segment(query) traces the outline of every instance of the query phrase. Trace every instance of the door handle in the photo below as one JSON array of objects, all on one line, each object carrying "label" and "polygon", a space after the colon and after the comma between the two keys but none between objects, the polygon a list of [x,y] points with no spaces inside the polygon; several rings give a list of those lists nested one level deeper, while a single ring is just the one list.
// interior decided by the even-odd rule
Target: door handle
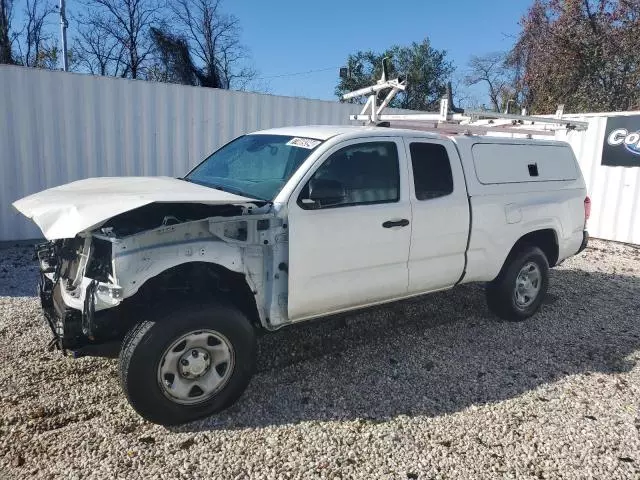
[{"label": "door handle", "polygon": [[386,221],[381,225],[385,228],[400,227],[404,227],[410,224],[409,220],[405,219],[400,219],[402,220],[390,221]]}]

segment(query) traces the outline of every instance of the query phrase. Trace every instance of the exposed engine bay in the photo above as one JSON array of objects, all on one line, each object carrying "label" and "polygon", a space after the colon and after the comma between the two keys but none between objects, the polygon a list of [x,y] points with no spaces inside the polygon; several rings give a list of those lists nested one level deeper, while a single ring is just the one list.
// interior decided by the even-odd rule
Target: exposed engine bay
[{"label": "exposed engine bay", "polygon": [[180,224],[212,217],[222,217],[239,216],[243,214],[244,207],[236,205],[214,205],[179,203],[152,203],[124,213],[110,219],[99,229],[99,233],[121,237],[130,236],[147,230],[151,230],[159,227]]},{"label": "exposed engine bay", "polygon": [[52,346],[75,350],[121,338],[128,329],[155,308],[160,308],[170,302],[204,299],[208,296],[216,296],[232,303],[243,310],[249,318],[268,329],[275,329],[287,323],[287,282],[288,242],[287,225],[273,213],[271,205],[265,202],[246,205],[211,205],[184,203],[152,203],[115,216],[93,231],[80,233],[74,238],[53,240],[36,246],[42,276],[39,289],[45,315],[54,335]]}]

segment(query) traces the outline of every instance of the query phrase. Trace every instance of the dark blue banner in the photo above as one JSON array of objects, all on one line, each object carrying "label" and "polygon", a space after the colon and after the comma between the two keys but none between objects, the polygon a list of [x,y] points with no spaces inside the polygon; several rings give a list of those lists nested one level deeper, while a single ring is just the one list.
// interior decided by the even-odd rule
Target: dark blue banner
[{"label": "dark blue banner", "polygon": [[640,115],[622,116],[608,117],[606,127],[603,147],[601,164],[607,166],[640,167]]}]

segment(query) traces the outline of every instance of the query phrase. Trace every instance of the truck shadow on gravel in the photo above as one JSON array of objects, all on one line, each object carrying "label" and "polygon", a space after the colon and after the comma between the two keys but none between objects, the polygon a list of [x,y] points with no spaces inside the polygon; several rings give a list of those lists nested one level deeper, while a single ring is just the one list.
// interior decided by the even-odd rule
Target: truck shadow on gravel
[{"label": "truck shadow on gravel", "polygon": [[[516,397],[571,375],[596,373],[615,374],[629,371],[640,358],[640,277],[553,269],[549,297],[538,316],[521,323],[502,322],[490,314],[485,304],[483,287],[470,285],[385,307],[305,325],[295,326],[262,338],[259,343],[259,370],[247,391],[237,403],[224,413],[171,430],[190,431],[261,427],[312,421],[338,421],[359,419],[363,422],[378,422],[402,415],[438,416],[459,411],[474,405],[489,404]],[[541,393],[534,401],[550,401]],[[624,388],[624,378],[618,376],[619,388]]]}]

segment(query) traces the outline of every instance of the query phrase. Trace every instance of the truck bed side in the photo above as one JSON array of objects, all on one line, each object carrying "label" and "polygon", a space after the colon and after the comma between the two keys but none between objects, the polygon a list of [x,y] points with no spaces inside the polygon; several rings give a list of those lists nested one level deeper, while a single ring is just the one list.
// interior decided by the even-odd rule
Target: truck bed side
[{"label": "truck bed side", "polygon": [[533,232],[546,232],[553,235],[557,247],[557,258],[549,258],[550,263],[556,263],[576,253],[579,249],[583,238],[585,185],[581,172],[569,145],[562,142],[551,142],[483,137],[454,137],[460,152],[470,201],[472,222],[464,282],[479,281],[491,281],[497,276],[513,246],[524,236]]}]

